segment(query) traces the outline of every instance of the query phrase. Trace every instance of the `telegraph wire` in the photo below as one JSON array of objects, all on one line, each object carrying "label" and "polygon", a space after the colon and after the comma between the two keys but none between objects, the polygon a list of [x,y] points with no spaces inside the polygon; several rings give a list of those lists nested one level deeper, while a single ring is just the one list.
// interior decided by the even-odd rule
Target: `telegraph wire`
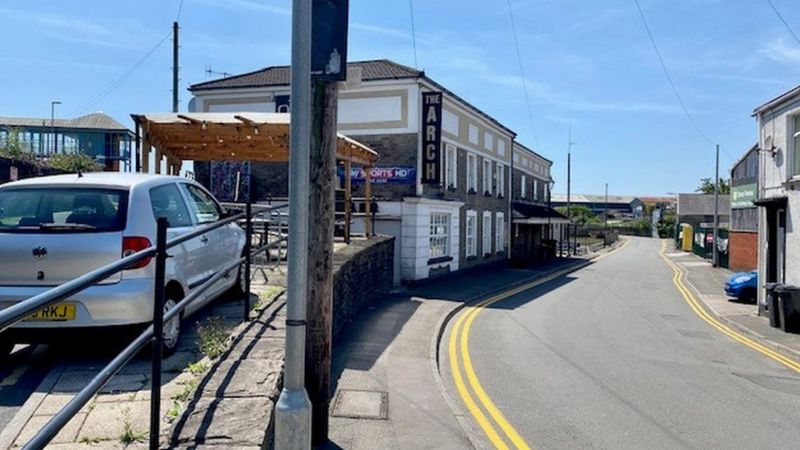
[{"label": "telegraph wire", "polygon": [[413,49],[414,61],[414,65],[415,69],[419,69],[417,55],[416,35],[415,28],[415,21],[413,4],[413,0],[409,0],[410,15],[411,29],[411,33]]},{"label": "telegraph wire", "polygon": [[[655,40],[640,4],[639,0],[634,0],[640,16],[643,25],[667,80],[679,104],[692,126],[699,136],[712,145],[716,145],[701,129],[696,122],[694,118],[686,106],[680,94],[660,51]],[[736,160],[724,147],[720,146],[723,151],[734,163]]]},{"label": "telegraph wire", "polygon": [[179,6],[176,17],[176,22],[179,22],[181,14],[184,1],[185,0],[180,0]]},{"label": "telegraph wire", "polygon": [[797,35],[792,29],[779,11],[771,0],[766,0],[769,5],[783,24],[787,30],[792,36],[796,42],[800,45],[800,39]]},{"label": "telegraph wire", "polygon": [[526,78],[525,76],[517,33],[511,0],[508,0],[507,2],[514,40],[516,53],[524,94],[526,106],[532,130],[535,148],[539,149],[538,139],[533,115],[531,107]]},{"label": "telegraph wire", "polygon": [[135,63],[115,81],[90,101],[85,104],[80,108],[74,111],[72,115],[80,115],[104,99],[121,85],[165,42],[172,36],[172,29],[167,34],[140,59]]}]

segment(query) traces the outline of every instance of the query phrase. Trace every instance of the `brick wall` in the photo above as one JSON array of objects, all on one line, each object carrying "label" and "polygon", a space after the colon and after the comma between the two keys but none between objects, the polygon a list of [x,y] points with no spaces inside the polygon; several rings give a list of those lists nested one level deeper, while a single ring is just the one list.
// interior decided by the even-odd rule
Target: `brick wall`
[{"label": "brick wall", "polygon": [[758,265],[758,234],[754,232],[731,231],[729,237],[729,268],[734,271],[748,271],[756,269]]},{"label": "brick wall", "polygon": [[344,326],[356,316],[361,309],[371,301],[388,293],[393,284],[394,237],[379,236],[368,240],[353,240],[350,245],[334,253],[333,296],[333,336],[337,336]]}]

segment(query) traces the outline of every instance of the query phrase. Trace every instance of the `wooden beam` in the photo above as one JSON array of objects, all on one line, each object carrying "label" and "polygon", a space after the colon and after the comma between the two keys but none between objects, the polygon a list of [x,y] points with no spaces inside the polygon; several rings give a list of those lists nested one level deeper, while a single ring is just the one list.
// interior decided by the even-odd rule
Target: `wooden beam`
[{"label": "wooden beam", "polygon": [[372,234],[371,231],[372,227],[371,210],[371,167],[368,166],[364,168],[365,172],[365,196],[366,200],[365,205],[365,235],[370,238]]},{"label": "wooden beam", "polygon": [[143,135],[143,139],[141,155],[141,173],[149,173],[149,168],[150,154],[151,146],[148,132],[144,131]]},{"label": "wooden beam", "polygon": [[351,206],[352,190],[351,163],[348,161],[344,161],[344,185],[345,219],[344,232],[345,242],[349,245],[351,236]]}]

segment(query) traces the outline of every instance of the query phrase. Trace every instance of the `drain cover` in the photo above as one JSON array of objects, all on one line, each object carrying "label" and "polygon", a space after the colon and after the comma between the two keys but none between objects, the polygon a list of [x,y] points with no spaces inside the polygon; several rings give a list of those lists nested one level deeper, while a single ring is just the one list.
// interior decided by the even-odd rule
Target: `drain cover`
[{"label": "drain cover", "polygon": [[348,418],[361,419],[386,420],[388,417],[388,393],[384,391],[375,391],[359,390],[339,389],[334,397],[332,416]]}]

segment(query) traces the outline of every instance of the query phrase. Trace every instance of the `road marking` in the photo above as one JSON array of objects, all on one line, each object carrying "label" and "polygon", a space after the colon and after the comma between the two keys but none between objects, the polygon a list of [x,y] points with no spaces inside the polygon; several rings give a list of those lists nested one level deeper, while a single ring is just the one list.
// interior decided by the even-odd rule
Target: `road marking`
[{"label": "road marking", "polygon": [[665,252],[667,247],[667,241],[663,241],[659,254],[666,264],[674,270],[673,281],[676,287],[690,307],[699,317],[716,329],[736,341],[784,365],[794,371],[800,374],[800,363],[782,355],[758,343],[735,331],[715,318],[709,313],[704,308],[690,290],[684,283],[686,272],[668,258]]},{"label": "road marking", "polygon": [[[469,351],[469,333],[474,320],[483,309],[493,304],[558,278],[575,269],[567,268],[542,278],[504,292],[482,301],[475,305],[466,307],[453,327],[450,335],[448,352],[455,385],[458,392],[467,408],[483,430],[493,445],[499,449],[509,449],[507,443],[500,435],[495,427],[487,418],[483,408],[504,433],[504,437],[520,450],[529,450],[530,447],[491,399],[482,386],[474,370]],[[591,260],[598,261],[624,248],[631,241],[626,239],[620,246]],[[477,398],[480,406],[476,403],[475,399],[465,383],[461,371],[462,364],[469,386]]]}]

